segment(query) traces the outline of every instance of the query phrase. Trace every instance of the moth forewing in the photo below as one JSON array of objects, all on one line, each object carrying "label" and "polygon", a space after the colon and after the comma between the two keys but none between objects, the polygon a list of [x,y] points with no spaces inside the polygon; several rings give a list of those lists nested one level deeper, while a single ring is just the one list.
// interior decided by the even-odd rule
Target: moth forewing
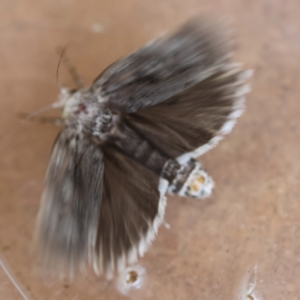
[{"label": "moth forewing", "polygon": [[41,250],[41,254],[42,264],[49,269],[59,269],[59,272],[68,275],[75,272],[79,266],[88,265],[95,257],[97,232],[99,211],[101,203],[103,185],[102,181],[103,175],[103,170],[102,153],[100,149],[87,141],[76,136],[76,133],[69,129],[65,129],[59,135],[53,149],[50,160],[40,209],[38,218],[37,235]]}]

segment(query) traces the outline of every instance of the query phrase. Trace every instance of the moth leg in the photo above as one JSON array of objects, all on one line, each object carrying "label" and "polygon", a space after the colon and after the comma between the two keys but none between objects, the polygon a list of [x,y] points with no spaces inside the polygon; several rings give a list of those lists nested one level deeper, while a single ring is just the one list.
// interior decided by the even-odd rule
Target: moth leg
[{"label": "moth leg", "polygon": [[[42,123],[49,123],[59,127],[63,127],[65,124],[64,119],[60,117],[48,117],[38,116],[40,117],[35,117],[29,120],[32,121],[36,121]],[[29,116],[25,113],[20,113],[19,116],[21,119],[26,120],[28,117]]]},{"label": "moth leg", "polygon": [[38,117],[35,119],[41,123],[49,123],[59,127],[63,127],[65,124],[64,120],[63,118],[55,117]]},{"label": "moth leg", "polygon": [[190,197],[194,198],[203,199],[211,196],[214,185],[214,182],[207,172],[202,167],[201,163],[190,157],[187,161],[183,156],[176,159],[180,166],[175,172],[175,176],[169,186],[168,191],[169,194],[174,194],[185,197]]}]

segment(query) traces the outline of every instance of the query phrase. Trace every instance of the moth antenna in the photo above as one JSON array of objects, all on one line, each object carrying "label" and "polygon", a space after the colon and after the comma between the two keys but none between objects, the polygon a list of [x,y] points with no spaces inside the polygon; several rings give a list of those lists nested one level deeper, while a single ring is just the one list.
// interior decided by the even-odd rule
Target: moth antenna
[{"label": "moth antenna", "polygon": [[32,300],[32,299],[25,290],[24,288],[16,277],[13,273],[8,264],[1,253],[0,254],[0,266],[13,285],[22,297],[25,300]]},{"label": "moth antenna", "polygon": [[62,85],[59,79],[59,70],[62,58],[66,50],[66,46],[61,52],[58,63],[56,71],[56,78],[57,84],[61,92],[63,89]]},{"label": "moth antenna", "polygon": [[59,52],[61,52],[60,57],[57,68],[57,73],[56,75],[58,83],[60,90],[62,90],[62,87],[58,79],[59,79],[59,69],[61,61],[65,64],[65,66],[70,74],[73,80],[77,86],[78,88],[82,89],[86,87],[82,79],[79,75],[76,69],[69,59],[66,54],[66,47],[65,47]]},{"label": "moth antenna", "polygon": [[14,131],[19,127],[29,120],[37,115],[49,110],[57,108],[61,107],[60,106],[60,104],[56,102],[48,106],[42,108],[37,111],[30,114],[23,120],[20,120],[17,125],[14,126],[5,133],[0,137],[0,141],[4,138],[9,134]]}]

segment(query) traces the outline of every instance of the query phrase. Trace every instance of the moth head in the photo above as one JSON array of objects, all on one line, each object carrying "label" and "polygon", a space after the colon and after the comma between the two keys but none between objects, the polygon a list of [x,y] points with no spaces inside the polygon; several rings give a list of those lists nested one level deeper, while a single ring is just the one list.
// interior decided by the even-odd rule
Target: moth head
[{"label": "moth head", "polygon": [[65,119],[69,117],[69,116],[72,112],[73,108],[77,106],[80,102],[81,94],[80,92],[76,90],[72,90],[67,88],[62,88],[58,97],[58,101],[56,102],[56,106],[62,110],[62,115]]},{"label": "moth head", "polygon": [[92,110],[96,102],[96,100],[91,93],[87,90],[73,90],[64,88],[62,89],[57,102],[57,107],[61,109],[62,113],[62,116],[65,120],[67,122],[82,116],[91,114],[91,110]]},{"label": "moth head", "polygon": [[109,108],[106,108],[99,103],[97,99],[90,90],[80,89],[82,90],[74,90],[62,89],[56,106],[62,110],[62,116],[65,121],[65,124],[74,126],[80,131],[84,131],[91,134],[96,137],[100,138],[102,140],[106,139],[107,135],[115,133],[119,119],[118,114],[114,114]]}]

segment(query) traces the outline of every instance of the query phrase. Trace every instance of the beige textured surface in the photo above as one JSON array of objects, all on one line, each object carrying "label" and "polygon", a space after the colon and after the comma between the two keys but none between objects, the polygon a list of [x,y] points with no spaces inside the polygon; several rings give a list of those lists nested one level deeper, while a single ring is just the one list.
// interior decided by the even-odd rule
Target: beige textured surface
[{"label": "beige textured surface", "polygon": [[[299,189],[300,167],[299,163],[300,131],[299,123],[300,111],[300,11],[299,0],[280,1],[276,0],[151,0],[108,0],[94,1],[48,0],[44,1],[24,0],[1,0],[0,5],[0,135],[17,123],[19,113],[30,113],[55,101],[58,91],[55,75],[58,58],[56,54],[56,47],[70,44],[69,53],[85,81],[89,83],[111,62],[135,49],[162,32],[179,24],[193,14],[202,12],[223,16],[232,23],[239,37],[238,59],[256,70],[253,80],[253,91],[248,99],[248,108],[231,135],[201,160],[218,185],[211,199],[202,201],[169,197],[166,216],[170,229],[162,227],[151,249],[139,263],[147,270],[142,289],[130,293],[130,299],[195,299],[207,300],[300,299],[300,224]],[[34,299],[80,300],[85,299],[126,299],[117,290],[114,283],[92,277],[82,278],[71,285],[47,282],[38,276],[32,246],[32,235],[50,149],[58,129],[52,126],[29,122],[0,141],[0,248],[19,279]],[[0,300],[21,298],[0,269]],[[62,68],[61,81],[70,86],[71,81]],[[251,295],[245,296],[254,281],[256,269],[256,285]]]}]

